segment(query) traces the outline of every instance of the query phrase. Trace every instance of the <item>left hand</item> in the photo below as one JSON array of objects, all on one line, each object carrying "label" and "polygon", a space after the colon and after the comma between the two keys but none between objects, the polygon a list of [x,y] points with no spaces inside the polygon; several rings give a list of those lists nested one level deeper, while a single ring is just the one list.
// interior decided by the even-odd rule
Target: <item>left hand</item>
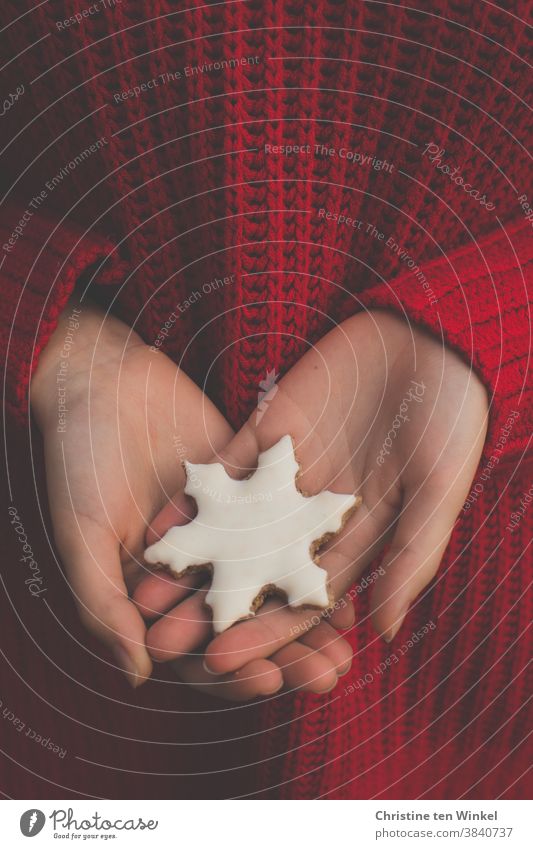
[{"label": "left hand", "polygon": [[[245,477],[255,466],[259,453],[272,446],[280,437],[290,432],[303,473],[298,482],[305,493],[314,494],[326,489],[345,493],[358,492],[364,501],[342,531],[325,549],[319,564],[327,570],[334,597],[338,599],[388,543],[381,577],[374,583],[371,602],[374,627],[388,642],[396,635],[412,602],[434,577],[478,465],[485,438],[488,408],[485,388],[467,364],[439,340],[393,314],[377,311],[355,315],[333,330],[303,356],[280,382],[261,419],[254,413],[232,441],[212,459],[222,462],[233,477]],[[310,621],[309,611],[293,610],[276,598],[267,602],[256,617],[237,624],[215,638],[206,649],[206,662],[213,673],[228,674],[251,662],[288,650]],[[147,640],[152,656],[180,656],[210,638],[210,623],[202,604],[203,593],[195,593],[149,630]]]}]

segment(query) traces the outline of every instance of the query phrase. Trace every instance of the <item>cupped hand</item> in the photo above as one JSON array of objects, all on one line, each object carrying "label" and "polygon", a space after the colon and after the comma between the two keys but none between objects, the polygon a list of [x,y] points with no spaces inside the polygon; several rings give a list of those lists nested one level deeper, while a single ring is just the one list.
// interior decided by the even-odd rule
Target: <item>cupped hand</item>
[{"label": "cupped hand", "polygon": [[[438,339],[392,313],[377,311],[357,314],[333,330],[302,357],[263,401],[261,417],[255,411],[233,440],[214,456],[233,477],[244,477],[254,470],[258,455],[290,432],[303,473],[299,479],[301,490],[311,495],[326,489],[344,493],[355,492],[362,496],[362,505],[321,555],[320,565],[326,569],[334,598],[339,599],[384,548],[381,574],[373,586],[371,600],[372,618],[377,632],[389,642],[397,633],[411,604],[434,577],[479,462],[485,437],[488,411],[486,389],[466,363]],[[237,624],[212,640],[205,652],[209,671],[222,675],[279,652],[294,652],[295,641],[312,626],[311,612],[291,609],[280,599],[269,600],[254,618]],[[205,585],[181,601],[149,630],[147,640],[153,657],[180,657],[208,639],[210,617],[203,604]],[[168,505],[153,526],[150,543],[171,525]],[[137,589],[148,602],[154,588],[149,581]]]},{"label": "cupped hand", "polygon": [[[146,526],[168,500],[168,496],[183,484],[182,452],[201,461],[228,442],[233,431],[200,389],[161,352],[151,350],[127,325],[87,303],[76,306],[74,299],[64,312],[50,341],[43,352],[31,384],[31,406],[44,440],[47,487],[55,540],[83,623],[113,650],[116,661],[134,687],[149,676],[152,664],[145,645],[145,622],[127,593],[138,580]],[[57,375],[64,377],[59,397]],[[67,410],[59,416],[58,399]],[[80,326],[72,329],[72,315]]]},{"label": "cupped hand", "polygon": [[[113,651],[116,663],[134,687],[149,677],[153,662],[146,648],[146,624],[142,614],[149,619],[163,612],[165,596],[185,600],[191,591],[192,578],[169,582],[162,576],[153,576],[149,585],[156,586],[153,609],[139,608],[129,596],[145,571],[141,561],[146,528],[174,492],[183,488],[184,474],[181,461],[205,462],[233,438],[232,428],[200,389],[161,352],[152,350],[126,325],[89,304],[78,305],[74,299],[61,316],[57,329],[42,354],[31,385],[31,407],[44,439],[47,486],[55,540],[84,625]],[[202,648],[198,653],[174,664],[179,677],[188,684],[228,699],[238,700],[272,693],[283,685],[285,679],[275,659],[259,659],[212,683],[204,667]],[[327,649],[344,669],[352,656],[347,643]],[[186,521],[191,504],[183,497],[172,502],[179,521]],[[350,626],[354,612],[347,608],[338,621]],[[57,374],[65,377],[58,396]],[[58,398],[68,411],[59,415]],[[72,329],[71,315],[79,326]]]}]

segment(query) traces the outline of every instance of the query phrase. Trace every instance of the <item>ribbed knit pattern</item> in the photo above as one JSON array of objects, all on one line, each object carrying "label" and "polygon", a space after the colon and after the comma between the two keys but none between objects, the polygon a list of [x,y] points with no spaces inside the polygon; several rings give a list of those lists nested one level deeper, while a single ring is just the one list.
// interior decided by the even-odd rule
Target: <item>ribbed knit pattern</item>
[{"label": "ribbed knit pattern", "polygon": [[[533,241],[529,222],[520,222],[516,225],[495,233],[476,244],[475,250],[467,247],[451,254],[403,274],[389,283],[381,284],[363,292],[361,299],[365,306],[392,308],[405,318],[427,327],[464,356],[492,391],[492,408],[484,455],[488,459],[498,447],[498,459],[516,460],[527,453],[532,433],[531,403],[525,398],[531,390],[530,339],[530,311],[529,294],[532,290],[533,276]],[[430,283],[434,305],[428,303],[426,280]],[[453,315],[453,321],[446,321],[447,315]]]},{"label": "ribbed knit pattern", "polygon": [[[350,639],[355,651],[352,671],[328,697],[277,697],[267,713],[272,734],[263,741],[264,785],[270,798],[460,798],[497,798],[528,769],[529,753],[524,738],[530,717],[530,649],[526,635],[531,620],[530,555],[524,552],[524,540],[531,536],[531,527],[523,534],[506,532],[510,509],[523,497],[523,483],[514,480],[500,499],[497,481],[489,481],[471,509],[462,515],[433,586],[420,597],[394,641],[388,647],[376,636],[368,617],[368,595],[357,596],[357,624]],[[528,792],[520,784],[509,791],[510,799]],[[424,635],[413,644],[409,642],[417,633]],[[392,657],[385,671],[379,666]]]},{"label": "ribbed knit pattern", "polygon": [[[7,147],[0,161],[2,186],[9,203],[1,222],[1,244],[6,242],[38,190],[86,148],[104,136],[105,141],[52,189],[8,252],[2,249],[0,339],[6,359],[6,401],[17,421],[25,421],[30,374],[77,279],[85,272],[115,297],[114,309],[152,345],[170,314],[182,305],[163,347],[208,393],[236,428],[256,405],[260,382],[270,370],[283,373],[337,322],[366,307],[393,309],[436,334],[466,358],[492,395],[490,425],[483,463],[498,449],[499,461],[479,498],[460,518],[436,582],[415,607],[397,638],[399,644],[430,620],[439,624],[386,673],[343,695],[393,651],[373,636],[366,614],[368,597],[358,597],[354,669],[328,698],[279,696],[261,710],[263,761],[257,786],[281,797],[484,796],[519,793],[527,761],[523,746],[526,646],[521,634],[530,616],[524,596],[531,556],[523,552],[531,535],[531,510],[512,533],[504,529],[530,482],[529,443],[532,427],[530,351],[531,225],[518,198],[533,199],[527,143],[530,127],[529,4],[522,0],[495,3],[434,0],[415,9],[405,3],[256,0],[220,3],[123,2],[62,30],[56,25],[86,5],[52,1],[36,5],[4,0],[1,17],[7,48],[1,64],[26,51],[2,71],[3,91],[12,92],[22,80],[27,91],[2,117]],[[334,220],[340,214],[362,223],[357,227]],[[226,278],[232,282],[203,290],[204,284]],[[193,305],[184,304],[194,290],[202,293]],[[458,172],[474,195],[451,178]],[[280,146],[297,146],[300,151],[284,154]]]}]

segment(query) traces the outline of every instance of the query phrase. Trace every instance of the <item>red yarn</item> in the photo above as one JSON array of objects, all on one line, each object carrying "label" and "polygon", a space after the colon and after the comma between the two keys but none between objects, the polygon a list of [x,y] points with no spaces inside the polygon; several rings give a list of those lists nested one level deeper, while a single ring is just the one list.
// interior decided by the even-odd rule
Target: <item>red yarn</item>
[{"label": "red yarn", "polygon": [[[263,709],[263,765],[259,784],[279,797],[490,797],[523,794],[527,757],[521,744],[527,700],[525,627],[532,617],[525,600],[532,509],[512,534],[504,530],[530,483],[531,396],[529,299],[533,253],[527,203],[533,204],[528,155],[527,1],[469,3],[434,0],[417,11],[402,3],[274,2],[193,3],[185,11],[164,0],[147,5],[131,0],[62,28],[79,4],[49,1],[23,16],[20,2],[4,0],[1,16],[10,58],[35,45],[4,70],[4,90],[12,93],[23,78],[26,91],[2,119],[7,129],[2,182],[8,201],[0,228],[3,307],[0,337],[6,360],[6,400],[17,421],[25,420],[30,374],[77,279],[88,271],[93,290],[115,295],[114,309],[152,345],[175,306],[183,305],[163,349],[201,383],[235,427],[240,425],[256,403],[259,384],[268,371],[284,372],[336,322],[365,307],[392,308],[439,335],[475,368],[491,392],[491,420],[483,464],[498,450],[499,461],[477,499],[459,520],[437,579],[400,631],[398,643],[432,620],[439,623],[387,674],[343,696],[349,675],[328,698],[279,696]],[[352,684],[372,672],[392,651],[371,635],[365,595],[359,597]],[[100,147],[71,168],[74,158],[103,137]],[[47,194],[38,209],[28,205],[41,189]],[[193,290],[202,293],[193,305],[183,306]],[[31,213],[17,237],[11,236],[29,209]],[[204,287],[234,275],[231,284]],[[50,191],[46,182],[67,171]]]}]

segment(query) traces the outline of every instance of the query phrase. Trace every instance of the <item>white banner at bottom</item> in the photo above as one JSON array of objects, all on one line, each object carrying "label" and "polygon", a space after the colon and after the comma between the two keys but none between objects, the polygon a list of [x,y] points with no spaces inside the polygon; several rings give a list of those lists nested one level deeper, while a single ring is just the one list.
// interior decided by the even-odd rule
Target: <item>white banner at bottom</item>
[{"label": "white banner at bottom", "polygon": [[0,801],[0,820],[3,846],[9,847],[28,846],[28,840],[35,838],[35,848],[68,844],[127,847],[175,846],[190,849],[223,843],[235,849],[268,849],[294,846],[319,847],[337,846],[358,849],[370,846],[387,847],[459,847],[529,847],[533,845],[528,801],[365,801],[260,801],[86,800],[64,801],[59,800],[21,801]]}]

